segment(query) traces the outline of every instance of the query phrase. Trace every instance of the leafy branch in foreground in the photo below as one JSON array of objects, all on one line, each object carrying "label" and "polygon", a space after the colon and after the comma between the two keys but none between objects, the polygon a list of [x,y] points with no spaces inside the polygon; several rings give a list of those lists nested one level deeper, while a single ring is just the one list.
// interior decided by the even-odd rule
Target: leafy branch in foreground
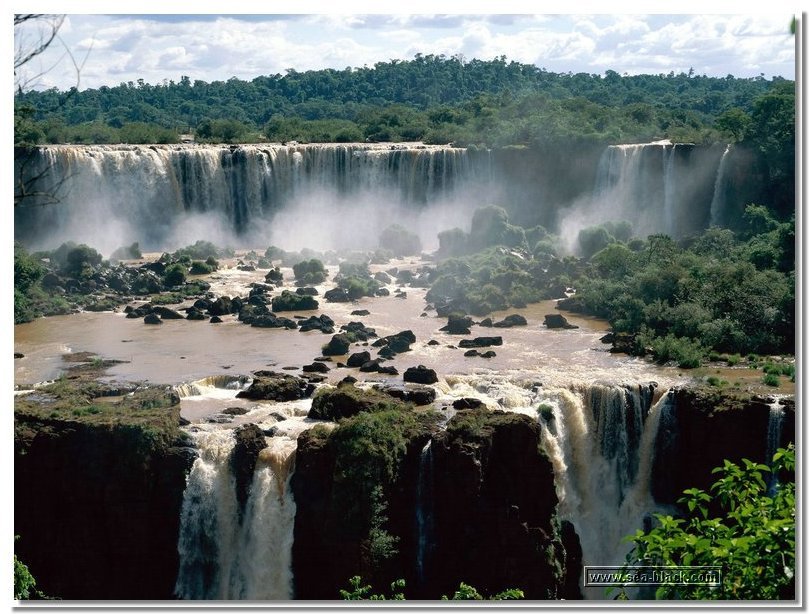
[{"label": "leafy branch in foreground", "polygon": [[[685,490],[679,503],[689,511],[687,517],[677,518],[670,515],[656,514],[657,526],[647,532],[641,530],[626,539],[635,543],[623,571],[630,571],[630,566],[720,566],[722,575],[721,584],[712,586],[663,584],[656,590],[655,599],[750,600],[795,599],[795,447],[791,443],[788,448],[781,448],[774,454],[771,467],[744,459],[740,466],[725,459],[724,465],[713,470],[719,478],[711,487],[711,493],[695,488]],[[711,512],[718,508],[723,512],[719,517],[713,517]],[[623,589],[618,598],[626,597]]]},{"label": "leafy branch in foreground", "polygon": [[[406,598],[401,591],[405,588],[405,579],[396,579],[390,586],[390,595],[373,593],[372,585],[364,585],[361,576],[355,576],[349,579],[350,590],[340,589],[340,597],[344,600],[405,600]],[[450,597],[443,595],[440,600],[509,600],[524,599],[524,592],[519,589],[507,589],[485,599],[474,587],[461,582],[458,589]]]}]

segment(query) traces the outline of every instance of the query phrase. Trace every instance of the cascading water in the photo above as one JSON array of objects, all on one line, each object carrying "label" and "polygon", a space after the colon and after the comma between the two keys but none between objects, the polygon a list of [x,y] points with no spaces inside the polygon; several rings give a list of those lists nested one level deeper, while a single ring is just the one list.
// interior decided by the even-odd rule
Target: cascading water
[{"label": "cascading water", "polygon": [[[86,242],[107,252],[137,240],[146,248],[165,249],[181,230],[211,233],[216,225],[223,239],[249,236],[279,212],[301,203],[324,203],[333,215],[339,215],[341,206],[361,201],[373,202],[381,212],[388,206],[386,218],[389,224],[391,204],[410,211],[448,199],[477,176],[466,150],[444,146],[351,144],[280,145],[279,144],[227,146],[143,145],[48,146],[40,149],[25,165],[18,163],[15,173],[41,178],[37,190],[57,196],[60,205],[42,212],[43,207],[27,206],[15,211],[15,237],[33,244],[54,232],[59,239]],[[99,223],[104,223],[104,233],[98,233]],[[98,245],[106,237],[111,245]]]},{"label": "cascading water", "polygon": [[677,183],[676,172],[677,144],[672,144],[670,149],[664,147],[663,152],[664,169],[663,174],[664,197],[663,210],[663,220],[665,233],[673,237],[676,229],[675,228],[674,214],[677,206]]},{"label": "cascading water", "polygon": [[728,155],[733,145],[728,144],[725,148],[720,160],[714,185],[713,196],[710,207],[710,225],[713,226],[719,225],[721,221],[721,217],[725,207],[726,179],[726,168]]},{"label": "cascading water", "polygon": [[193,433],[199,454],[189,474],[182,507],[179,546],[180,566],[174,593],[181,599],[240,599],[263,600],[291,599],[293,595],[291,560],[295,506],[289,486],[297,441],[284,437],[268,438],[268,447],[259,453],[250,492],[243,515],[239,515],[235,480],[230,468],[230,460],[235,444],[232,430],[220,429]]},{"label": "cascading water", "polygon": [[[777,397],[769,406],[769,416],[767,434],[767,442],[765,458],[766,463],[771,467],[774,455],[781,444],[781,438],[783,427],[784,413],[784,408],[780,400]],[[768,481],[768,493],[772,495],[775,491],[778,485],[778,475],[773,471],[769,476]]]},{"label": "cascading water", "polygon": [[[671,394],[665,393],[655,404],[653,390],[650,386],[611,386],[594,385],[566,390],[547,390],[538,397],[539,404],[547,406],[539,415],[543,424],[542,443],[554,466],[560,517],[573,523],[581,542],[584,564],[595,565],[621,565],[629,548],[622,540],[642,527],[649,514],[657,509],[650,490],[655,441],[661,416],[672,405]],[[604,597],[600,591],[587,595],[593,597]]]},{"label": "cascading water", "polygon": [[417,545],[416,568],[418,581],[423,584],[427,576],[428,564],[433,547],[435,538],[434,534],[433,507],[434,501],[433,490],[434,478],[432,440],[428,440],[421,452],[416,497],[416,541]]}]

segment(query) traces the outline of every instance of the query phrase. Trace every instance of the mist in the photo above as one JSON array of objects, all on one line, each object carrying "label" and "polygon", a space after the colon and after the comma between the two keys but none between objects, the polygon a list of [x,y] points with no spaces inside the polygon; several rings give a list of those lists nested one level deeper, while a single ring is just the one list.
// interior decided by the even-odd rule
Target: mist
[{"label": "mist", "polygon": [[[567,253],[576,253],[578,233],[585,228],[611,221],[629,221],[638,237],[663,232],[677,239],[701,230],[723,214],[721,193],[727,182],[718,175],[727,165],[726,148],[662,143],[612,146],[603,150],[595,168],[566,177],[559,159],[528,151],[505,153],[498,166],[493,154],[471,156],[465,149],[413,145],[201,146],[59,146],[42,148],[33,168],[58,187],[56,204],[18,207],[15,213],[15,238],[32,250],[52,249],[68,240],[89,245],[107,256],[119,247],[137,242],[143,251],[172,251],[201,239],[226,247],[258,249],[273,245],[288,250],[376,250],[381,231],[395,223],[418,235],[426,252],[437,250],[439,232],[457,227],[467,231],[475,208],[492,203],[505,207],[516,224],[546,223],[549,231],[558,233]],[[588,174],[596,179],[589,186],[581,182]]]}]

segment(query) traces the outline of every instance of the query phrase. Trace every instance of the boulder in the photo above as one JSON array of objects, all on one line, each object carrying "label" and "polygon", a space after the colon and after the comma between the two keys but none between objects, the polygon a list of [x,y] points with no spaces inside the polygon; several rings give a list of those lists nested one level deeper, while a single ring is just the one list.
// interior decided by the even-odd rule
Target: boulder
[{"label": "boulder", "polygon": [[162,320],[157,315],[153,313],[148,313],[144,318],[144,323],[153,325],[156,324],[163,324]]},{"label": "boulder", "polygon": [[371,360],[370,352],[366,351],[351,354],[346,362],[347,366],[353,368],[360,367],[364,364]]},{"label": "boulder", "polygon": [[230,407],[223,410],[222,411],[223,414],[236,416],[237,415],[243,415],[249,412],[248,408],[242,407]]},{"label": "boulder", "polygon": [[330,369],[325,363],[321,362],[314,362],[308,365],[303,365],[302,370],[305,373],[326,373],[330,371]]},{"label": "boulder", "polygon": [[230,298],[226,296],[223,296],[218,298],[209,305],[208,309],[208,313],[213,316],[220,316],[228,314],[232,312],[232,302]]},{"label": "boulder", "polygon": [[369,311],[365,309],[359,309],[361,310],[356,310],[352,311],[350,315],[355,316],[366,316],[371,315]]},{"label": "boulder", "polygon": [[495,336],[493,337],[477,337],[473,339],[463,339],[458,344],[460,348],[476,348],[494,346],[501,346],[503,342],[501,336]]},{"label": "boulder", "polygon": [[329,302],[337,302],[339,303],[348,302],[352,301],[347,291],[341,288],[336,287],[328,290],[324,293],[324,298]]},{"label": "boulder", "polygon": [[405,372],[402,379],[406,382],[422,384],[432,384],[437,382],[438,378],[435,371],[422,365],[419,365],[415,367],[409,367]]},{"label": "boulder", "polygon": [[372,359],[374,360],[369,360],[363,363],[358,369],[362,372],[378,372],[380,369],[381,359]]},{"label": "boulder", "polygon": [[237,393],[236,397],[257,400],[289,401],[307,398],[314,390],[306,380],[289,374],[282,374],[269,371],[260,371],[255,374],[253,382],[248,388]]},{"label": "boulder", "polygon": [[453,314],[448,315],[448,323],[439,330],[449,333],[447,334],[467,335],[471,333],[470,328],[473,324],[472,318],[463,315]]},{"label": "boulder", "polygon": [[547,314],[544,316],[545,320],[544,323],[547,328],[552,329],[575,329],[579,326],[569,324],[565,317],[560,314]]},{"label": "boulder", "polygon": [[313,330],[318,330],[325,334],[332,334],[334,331],[334,321],[328,316],[324,314],[318,316],[311,316],[299,323],[299,332],[307,332]]},{"label": "boulder", "polygon": [[508,328],[516,326],[526,326],[528,323],[525,317],[521,315],[517,314],[512,314],[507,316],[502,320],[492,324],[493,327],[502,328]]},{"label": "boulder", "polygon": [[297,295],[308,296],[317,296],[319,293],[317,289],[313,287],[298,287],[295,291]]},{"label": "boulder", "polygon": [[340,333],[333,336],[331,340],[327,344],[323,346],[322,351],[324,356],[338,356],[347,354],[351,343],[350,338],[344,334]]},{"label": "boulder", "polygon": [[463,397],[452,402],[452,407],[457,410],[476,409],[485,405],[482,400],[475,398],[467,397]]},{"label": "boulder", "polygon": [[380,374],[390,375],[394,375],[394,376],[399,374],[398,370],[392,364],[387,366],[379,366],[377,372]]},{"label": "boulder", "polygon": [[412,403],[417,406],[423,406],[432,404],[436,398],[436,393],[435,389],[427,385],[415,384],[405,384],[403,385],[393,385],[377,386],[376,388],[393,397],[403,401]]},{"label": "boulder", "polygon": [[160,318],[164,320],[171,319],[184,319],[183,315],[176,311],[167,307],[161,306],[155,306],[151,309],[153,314],[157,314]]},{"label": "boulder", "polygon": [[346,332],[353,338],[358,341],[367,341],[371,338],[376,338],[377,336],[375,329],[367,327],[361,322],[354,322],[352,321],[345,325],[341,326],[341,330]]},{"label": "boulder", "polygon": [[212,316],[209,322],[213,324],[215,324],[222,323],[222,319],[218,316],[214,315],[216,316]]}]

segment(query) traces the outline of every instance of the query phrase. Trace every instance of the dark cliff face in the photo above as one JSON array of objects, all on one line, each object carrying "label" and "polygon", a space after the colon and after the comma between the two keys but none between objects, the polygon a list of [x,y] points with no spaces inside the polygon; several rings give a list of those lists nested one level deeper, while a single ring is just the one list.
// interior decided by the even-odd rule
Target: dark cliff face
[{"label": "dark cliff face", "polygon": [[574,532],[564,540],[556,514],[556,498],[551,464],[539,448],[540,425],[526,416],[483,410],[460,411],[443,433],[415,432],[408,443],[397,480],[386,489],[389,501],[387,531],[399,538],[397,555],[378,566],[368,560],[361,537],[341,524],[341,510],[335,508],[335,452],[327,437],[307,431],[299,437],[295,473],[292,483],[297,509],[293,555],[296,599],[335,599],[350,577],[357,574],[383,592],[391,580],[404,577],[408,599],[436,599],[453,593],[463,581],[487,596],[508,588],[521,588],[528,599],[576,598],[581,556],[576,554],[578,542]]},{"label": "dark cliff face", "polygon": [[193,462],[194,452],[178,439],[179,406],[166,409],[165,428],[121,423],[109,425],[43,417],[19,412],[15,415],[15,447],[14,532],[21,536],[16,545],[16,553],[29,567],[43,593],[63,599],[104,600],[171,599],[178,566],[177,544],[180,514],[186,474]]},{"label": "dark cliff face", "polygon": [[[707,490],[717,477],[711,471],[716,467],[722,466],[725,459],[738,463],[744,458],[766,464],[772,459],[766,459],[770,407],[767,399],[742,393],[723,392],[705,388],[681,388],[673,391],[674,402],[668,413],[662,415],[655,446],[655,457],[652,476],[652,494],[659,503],[675,503],[685,489],[695,487]],[[779,446],[783,446],[795,441],[795,418],[794,401],[788,400],[784,402],[784,415]]]}]

